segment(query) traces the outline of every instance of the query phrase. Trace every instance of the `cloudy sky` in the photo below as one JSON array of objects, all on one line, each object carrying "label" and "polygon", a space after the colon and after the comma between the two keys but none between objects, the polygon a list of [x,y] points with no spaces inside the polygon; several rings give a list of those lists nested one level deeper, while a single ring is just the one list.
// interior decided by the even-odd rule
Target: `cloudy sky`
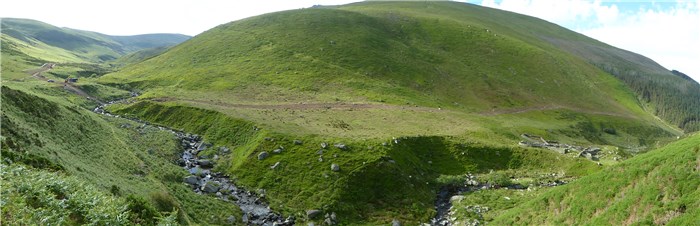
[{"label": "cloudy sky", "polygon": [[[541,18],[615,46],[647,56],[669,69],[676,69],[693,77],[696,81],[700,81],[700,11],[698,1],[684,0],[679,1],[659,0],[654,1],[628,0],[462,0],[471,3],[521,13]],[[220,24],[268,12],[309,7],[316,4],[327,5],[343,4],[355,1],[349,0],[243,0],[232,1],[216,0],[131,0],[107,1],[82,0],[11,0],[3,2],[0,11],[0,17],[10,17],[35,19],[58,26],[93,31],[113,35],[129,35],[149,33],[176,33],[195,35]]]}]

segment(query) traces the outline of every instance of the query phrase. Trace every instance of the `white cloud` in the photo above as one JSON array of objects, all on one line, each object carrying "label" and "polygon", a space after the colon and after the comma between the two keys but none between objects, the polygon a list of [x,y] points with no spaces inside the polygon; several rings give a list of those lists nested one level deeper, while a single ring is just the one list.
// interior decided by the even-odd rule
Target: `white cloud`
[{"label": "white cloud", "polygon": [[[497,3],[495,0],[484,0],[481,5],[485,6],[515,12],[536,17],[568,27],[584,25],[589,26],[612,21],[618,19],[619,11],[616,5],[609,6],[604,6],[599,1],[563,0],[530,0],[526,1],[520,0],[504,0]],[[588,21],[582,24],[581,21]]]},{"label": "white cloud", "polygon": [[[600,1],[562,0],[553,1],[549,0],[504,0],[497,3],[493,0],[484,0],[481,5],[515,12],[541,18],[568,28],[614,46],[641,54],[654,60],[666,68],[679,70],[700,81],[700,36],[700,8],[697,2],[691,1],[682,1],[663,4],[673,4],[673,7],[662,8],[656,7],[646,7],[635,10],[629,10],[621,11],[616,4],[604,4]],[[631,4],[627,2],[623,4]]]}]

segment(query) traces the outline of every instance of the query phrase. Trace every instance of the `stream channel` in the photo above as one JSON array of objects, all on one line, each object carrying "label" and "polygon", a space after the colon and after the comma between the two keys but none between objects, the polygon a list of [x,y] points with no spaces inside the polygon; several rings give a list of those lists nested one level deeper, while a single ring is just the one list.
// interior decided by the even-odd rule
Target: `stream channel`
[{"label": "stream channel", "polygon": [[[248,191],[237,186],[226,176],[218,172],[212,172],[213,160],[205,159],[201,159],[196,154],[210,147],[197,135],[175,130],[165,127],[153,125],[158,128],[173,133],[180,142],[183,151],[176,163],[192,174],[184,179],[184,182],[191,186],[194,192],[201,194],[213,194],[218,198],[225,201],[231,202],[238,206],[242,210],[243,214],[241,221],[245,224],[252,225],[263,225],[267,226],[278,225],[294,225],[294,217],[289,217],[285,218],[280,214],[275,212],[270,209],[269,205],[264,202],[264,191],[260,191],[259,193]],[[112,104],[123,101],[112,101],[108,103],[100,105],[93,110],[96,113],[111,117],[124,118],[145,125],[149,125],[149,123],[139,119],[133,118],[127,118],[107,112],[104,108]],[[229,222],[233,223],[237,220],[229,218]]]}]

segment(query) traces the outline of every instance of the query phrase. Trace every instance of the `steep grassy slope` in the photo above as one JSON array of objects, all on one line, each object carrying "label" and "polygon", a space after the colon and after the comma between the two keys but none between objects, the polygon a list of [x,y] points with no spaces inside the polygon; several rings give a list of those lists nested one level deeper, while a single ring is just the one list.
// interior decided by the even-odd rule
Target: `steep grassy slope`
[{"label": "steep grassy slope", "polygon": [[562,187],[556,188],[497,217],[492,223],[505,225],[518,224],[539,225],[562,224],[620,225],[643,224],[697,225],[700,221],[700,134],[695,134],[661,148],[636,157]]},{"label": "steep grassy slope", "polygon": [[[156,212],[146,219],[134,219],[133,223],[156,222],[160,216],[168,216],[170,212],[176,211],[177,219],[182,223],[223,224],[230,215],[241,217],[238,207],[212,197],[195,194],[188,186],[182,183],[182,178],[187,175],[186,171],[174,163],[180,151],[179,143],[171,133],[125,120],[99,116],[79,106],[95,107],[92,102],[88,104],[84,97],[79,97],[58,88],[47,88],[34,83],[10,83],[13,87],[2,86],[2,155],[4,164],[11,164],[10,169],[24,165],[29,165],[40,170],[53,170],[71,176],[70,188],[66,188],[73,192],[76,183],[88,183],[90,188],[88,197],[76,198],[76,205],[81,203],[83,199],[95,198],[95,200],[110,199],[99,193],[118,196],[134,205],[153,208]],[[47,189],[64,189],[50,184],[61,183],[59,178],[56,182],[32,185],[29,191],[3,190],[3,198],[20,199],[27,196],[28,207],[18,203],[3,205],[3,219],[9,222],[23,222],[31,224],[36,216],[51,217],[45,214],[54,213],[60,215],[54,217],[68,217],[60,213],[67,213],[54,203],[43,200]],[[72,207],[69,200],[69,211],[86,211],[78,214],[88,214],[87,207]],[[46,212],[30,215],[32,209],[47,208]],[[7,183],[14,183],[15,179],[3,177],[3,186]],[[42,202],[32,204],[34,198]],[[20,180],[16,183],[33,183]],[[109,214],[120,214],[110,210]],[[13,218],[13,214],[18,214],[17,219]],[[41,186],[50,186],[42,190]],[[199,211],[208,208],[207,212]]]}]

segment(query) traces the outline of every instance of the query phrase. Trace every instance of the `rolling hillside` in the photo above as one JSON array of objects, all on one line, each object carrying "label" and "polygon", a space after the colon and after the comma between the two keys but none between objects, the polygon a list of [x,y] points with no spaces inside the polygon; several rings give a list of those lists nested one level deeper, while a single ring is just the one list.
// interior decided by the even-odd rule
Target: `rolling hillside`
[{"label": "rolling hillside", "polygon": [[[70,219],[50,218],[58,223],[78,224],[96,221],[92,214],[124,215],[126,224],[155,225],[159,220],[184,224],[247,224],[250,214],[221,199],[224,194],[193,189],[188,179],[206,177],[201,168],[190,172],[177,164],[183,164],[183,147],[193,146],[189,141],[174,137],[177,131],[204,139],[192,154],[244,190],[253,192],[257,199],[298,224],[383,225],[398,222],[406,226],[427,223],[444,211],[440,206],[460,189],[470,191],[447,214],[463,220],[474,216],[475,202],[493,209],[478,220],[500,224],[601,224],[693,222],[697,207],[697,135],[684,135],[697,127],[699,85],[675,72],[670,72],[645,57],[610,46],[536,18],[456,2],[367,2],[331,7],[317,7],[266,14],[224,24],[169,48],[187,37],[168,35],[119,37],[55,27],[32,20],[2,19],[2,170],[13,174],[2,181],[36,188],[36,194],[23,189],[3,190],[2,210],[5,223],[34,224],[49,214],[69,214]],[[93,208],[57,209],[54,198],[84,203],[86,199],[102,200]],[[99,101],[128,98],[135,94],[140,95],[104,108],[119,118],[92,113]],[[81,81],[69,87],[60,83],[60,79],[79,74]],[[28,173],[46,180],[23,180],[17,173]],[[89,184],[83,193],[74,189],[80,183]],[[59,63],[54,68],[40,67],[47,62]],[[620,202],[604,206],[612,198]],[[52,211],[34,213],[42,207]]]}]

